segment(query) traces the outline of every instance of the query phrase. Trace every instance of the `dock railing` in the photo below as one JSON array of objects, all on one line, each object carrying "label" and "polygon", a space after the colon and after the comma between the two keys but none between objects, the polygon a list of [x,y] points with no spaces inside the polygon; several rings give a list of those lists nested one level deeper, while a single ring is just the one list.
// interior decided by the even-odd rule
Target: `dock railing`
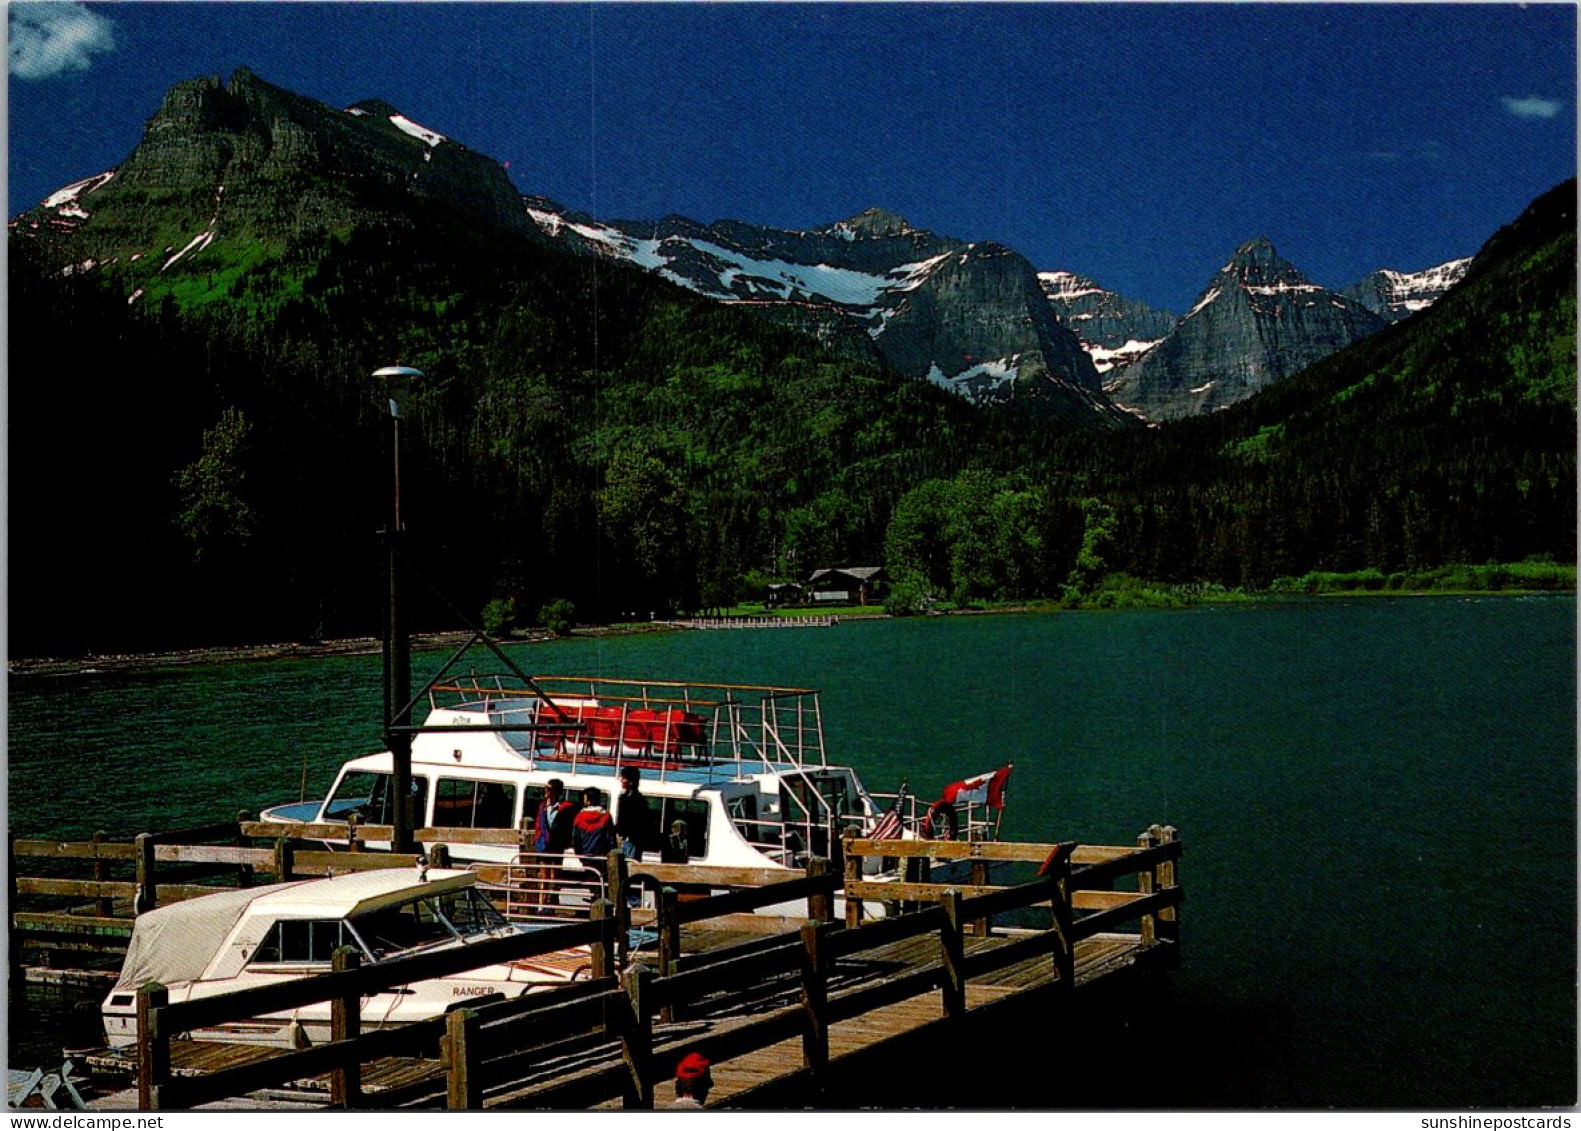
[{"label": "dock railing", "polygon": [[[994,864],[1043,863],[1061,846],[1047,843],[933,841],[929,840],[871,840],[849,837],[844,843],[846,924],[854,927],[862,921],[864,900],[910,903],[942,902],[946,891],[956,890],[968,899],[1000,889],[989,882]],[[1075,921],[1078,938],[1087,938],[1133,919],[1139,919],[1142,940],[1177,940],[1182,893],[1178,880],[1178,865],[1184,846],[1173,826],[1153,825],[1138,837],[1137,847],[1076,844],[1071,853],[1071,913],[1090,912]],[[865,880],[863,861],[874,856],[904,861],[908,878],[902,882]],[[928,876],[937,862],[970,864],[970,883],[932,881]],[[973,915],[973,934],[986,935],[991,929],[990,915]],[[1129,878],[1136,890],[1116,889]]]},{"label": "dock railing", "polygon": [[[1140,919],[1137,938],[1153,945],[1175,939],[1182,896],[1174,869],[1183,849],[1173,830],[1154,826],[1132,847],[1055,844],[997,846],[989,858],[1039,863],[1041,875],[1014,886],[913,885],[906,899],[927,904],[919,911],[846,925],[831,919],[836,877],[821,860],[811,861],[806,879],[686,900],[674,887],[661,887],[656,910],[659,950],[654,962],[631,964],[603,1000],[605,1055],[579,1071],[557,1074],[547,1066],[567,1048],[547,1009],[535,1019],[489,1004],[451,1014],[445,1060],[448,1106],[461,1109],[512,1103],[541,1108],[585,1107],[617,1099],[627,1108],[652,1108],[656,1084],[669,1077],[680,1053],[697,1050],[717,1064],[799,1038],[801,1065],[765,1087],[762,1102],[804,1106],[827,1086],[831,1027],[920,994],[940,993],[941,1023],[949,1024],[967,1015],[967,982],[1028,961],[1048,961],[1050,992],[1060,996],[1076,989],[1076,944]],[[680,955],[680,928],[804,897],[809,901],[809,917],[796,932],[774,934],[695,955]],[[938,938],[938,960],[867,984],[843,987],[834,980],[838,960],[927,936]],[[792,1004],[766,1007],[698,1033],[686,1025],[732,995],[763,995],[777,985],[794,987]],[[1050,910],[1047,928],[1017,930],[1005,943],[967,955],[966,937],[999,915],[1041,906]],[[690,878],[685,867],[635,865],[633,876]],[[848,861],[870,850],[890,855],[896,842],[848,841]],[[891,896],[894,883],[872,883],[871,897]],[[965,858],[989,845],[958,845],[952,854]],[[1127,877],[1135,877],[1138,891],[1112,890]],[[866,891],[846,889],[848,909]],[[585,1034],[586,1047],[596,1047],[599,1035]]]},{"label": "dock railing", "polygon": [[[614,982],[611,974],[617,918],[607,901],[595,908],[594,919],[363,966],[357,952],[348,946],[337,951],[334,971],[172,1004],[166,988],[154,982],[138,989],[139,1107],[146,1110],[182,1109],[319,1074],[333,1073],[332,1098],[343,1107],[361,1104],[360,1066],[377,1057],[430,1055],[446,1032],[445,1017],[362,1033],[359,1003],[366,996],[492,964],[521,960],[582,946],[590,947],[590,980],[530,993],[508,1005],[530,1008],[575,1001]],[[326,1002],[334,1002],[330,1042],[195,1077],[175,1077],[171,1070],[170,1042],[176,1035]]]},{"label": "dock railing", "polygon": [[30,946],[61,953],[124,950],[134,915],[167,903],[255,883],[258,872],[272,870],[271,853],[251,847],[238,826],[248,815],[240,813],[236,820],[154,833],[143,833],[128,841],[115,841],[102,832],[78,841],[8,836],[8,901],[11,935],[10,957],[13,972],[22,964],[24,948]]},{"label": "dock railing", "polygon": [[[622,994],[618,972],[625,955],[630,912],[622,896],[625,858],[617,851],[609,859],[613,899],[595,903],[589,921],[546,927],[509,938],[488,939],[457,948],[362,966],[357,952],[348,947],[337,952],[334,971],[182,1002],[170,1003],[167,988],[151,983],[138,990],[139,1106],[147,1110],[187,1108],[324,1073],[332,1073],[331,1098],[340,1107],[362,1106],[361,1069],[368,1061],[381,1057],[430,1055],[437,1046],[447,1066],[447,1103],[466,1107],[489,1072],[467,1059],[478,1055],[476,1008],[452,1010],[450,1016],[362,1033],[360,1011],[362,998],[420,981],[586,945],[591,951],[589,980],[541,990],[486,1008],[489,1044],[505,1038],[531,1040],[532,1047],[554,1046],[564,1056],[568,1040],[586,1044],[599,1034],[627,1032],[613,1004]],[[170,1042],[176,1035],[326,1002],[333,1002],[331,1042],[194,1077],[178,1077],[172,1074]],[[811,910],[823,913],[839,878],[820,861],[802,878],[716,897],[719,915],[804,898]],[[402,1093],[380,1093],[381,1107],[400,1102]],[[519,1070],[524,1058],[516,1052],[500,1063]],[[420,1081],[404,1090],[418,1095],[435,1090]]]},{"label": "dock railing", "polygon": [[[1178,943],[1182,894],[1177,871],[1184,847],[1173,828],[1154,825],[1132,846],[845,839],[843,867],[815,857],[801,877],[783,870],[630,863],[617,851],[607,862],[608,899],[592,902],[592,919],[364,967],[348,947],[338,954],[333,972],[189,1002],[171,1003],[164,988],[152,984],[139,991],[139,1099],[148,1108],[186,1107],[330,1072],[332,1100],[343,1107],[367,1106],[360,1083],[364,1064],[384,1056],[441,1056],[446,1104],[469,1108],[523,1094],[532,1106],[573,1106],[619,1100],[627,1107],[651,1107],[655,1083],[667,1078],[683,1042],[719,1062],[800,1036],[804,1062],[789,1078],[816,1095],[829,1059],[829,1027],[898,1000],[938,990],[945,1019],[964,1014],[967,982],[1020,961],[1049,959],[1054,992],[1074,989],[1076,944],[1136,922],[1136,932],[1119,936],[1146,945]],[[154,901],[203,893],[166,880],[154,867],[232,870],[232,883],[253,883],[261,871],[284,877],[409,864],[416,858],[362,851],[300,852],[283,836],[270,848],[167,843],[202,832],[210,839],[283,827],[246,822],[159,834],[126,845],[11,841],[13,891],[127,901],[152,886]],[[532,992],[513,1002],[474,1002],[445,1016],[393,1029],[361,1031],[361,998],[419,980],[582,945],[590,947],[591,980]],[[331,1042],[195,1078],[172,1075],[169,1043],[177,1034],[326,1001],[334,1002]],[[831,988],[835,964],[842,958],[928,935],[938,937],[938,960],[872,984]],[[35,852],[75,861],[145,863],[137,881],[81,880],[69,891],[16,876],[15,859]],[[799,1000],[696,1035],[696,1022],[733,994],[762,992],[776,981],[796,983]],[[746,921],[773,933],[705,953],[681,955],[681,931],[689,925]],[[437,1099],[439,1084],[430,1078],[378,1093],[380,1107]],[[560,1080],[544,1065],[551,1059],[605,1048],[603,1063]],[[876,855],[913,862],[904,881],[864,879],[863,861]],[[1008,886],[988,882],[1000,862],[1041,865],[1035,880]],[[633,962],[627,948],[633,921],[657,932],[656,953]],[[1049,912],[1045,927],[1002,930],[995,918],[1041,906]],[[968,863],[971,882],[933,883],[929,872],[938,864]],[[298,835],[376,836],[383,830],[350,826],[290,830]],[[997,931],[1010,937],[986,950],[968,951],[967,938]],[[632,909],[625,898],[635,884],[654,889],[650,907]],[[835,922],[834,897],[844,887],[845,922]],[[479,876],[503,875],[508,865],[478,865]],[[872,920],[863,908],[883,902],[889,915]],[[790,934],[784,920],[799,917],[804,900],[806,920]],[[423,830],[435,842],[463,830]],[[781,904],[786,914],[778,918],[752,914]],[[431,863],[443,864],[443,845],[435,843]]]}]

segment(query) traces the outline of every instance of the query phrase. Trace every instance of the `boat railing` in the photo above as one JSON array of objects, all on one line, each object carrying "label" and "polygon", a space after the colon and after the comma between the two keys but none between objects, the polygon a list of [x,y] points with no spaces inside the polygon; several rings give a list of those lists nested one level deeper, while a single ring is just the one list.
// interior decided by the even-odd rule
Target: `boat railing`
[{"label": "boat railing", "polygon": [[493,883],[480,878],[478,885],[490,895],[507,919],[516,922],[547,923],[589,918],[595,905],[607,897],[608,884],[603,864],[596,866],[562,854],[520,852],[504,869],[503,883]]},{"label": "boat railing", "polygon": [[[974,802],[958,803],[930,802],[907,792],[903,797],[901,807],[901,826],[919,839],[968,841],[973,842],[993,841],[998,839],[999,825],[996,811],[985,804]],[[871,796],[879,813],[886,813],[901,794],[894,792],[874,792]]]},{"label": "boat railing", "polygon": [[837,848],[843,835],[859,835],[868,820],[860,815],[836,814],[828,817],[777,820],[763,817],[732,817],[732,822],[751,847],[776,863],[790,867],[800,867],[811,856],[830,856]]},{"label": "boat railing", "polygon": [[441,720],[412,728],[415,732],[484,729],[500,732],[509,744],[536,760],[568,762],[573,771],[581,765],[618,768],[629,765],[656,772],[661,779],[673,771],[723,771],[731,775],[808,770],[826,766],[822,719],[817,692],[811,689],[554,676],[535,677],[530,687],[506,675],[472,676],[432,684],[427,691],[431,708],[486,716],[486,722],[452,726]]}]

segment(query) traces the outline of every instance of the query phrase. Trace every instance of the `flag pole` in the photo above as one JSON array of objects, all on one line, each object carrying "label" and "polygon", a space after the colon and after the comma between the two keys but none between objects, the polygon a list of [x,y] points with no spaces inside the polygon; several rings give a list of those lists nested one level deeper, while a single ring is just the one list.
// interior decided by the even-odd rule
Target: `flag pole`
[{"label": "flag pole", "polygon": [[1014,767],[1014,762],[1005,764],[1005,786],[1001,793],[1001,805],[996,811],[993,840],[997,842],[999,837],[1004,808],[1008,786],[1008,778]]}]

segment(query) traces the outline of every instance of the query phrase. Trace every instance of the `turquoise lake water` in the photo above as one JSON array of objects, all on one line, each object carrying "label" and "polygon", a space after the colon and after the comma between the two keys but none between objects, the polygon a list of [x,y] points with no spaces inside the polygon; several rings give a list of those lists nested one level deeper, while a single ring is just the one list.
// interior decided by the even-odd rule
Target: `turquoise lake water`
[{"label": "turquoise lake water", "polygon": [[[1013,839],[1129,843],[1151,823],[1176,825],[1184,841],[1183,961],[1167,1008],[1176,1103],[1194,1107],[1522,1107],[1576,1102],[1576,607],[1571,597],[1337,600],[1164,612],[962,617],[847,623],[832,629],[672,633],[518,646],[514,655],[527,671],[821,687],[830,760],[856,765],[871,789],[893,790],[903,777],[924,798],[959,778],[1015,762],[1003,832]],[[377,656],[219,666],[139,675],[10,680],[8,817],[19,835],[65,837],[176,827],[299,797],[321,795],[342,759],[379,748]],[[419,655],[419,674],[443,656]]]}]

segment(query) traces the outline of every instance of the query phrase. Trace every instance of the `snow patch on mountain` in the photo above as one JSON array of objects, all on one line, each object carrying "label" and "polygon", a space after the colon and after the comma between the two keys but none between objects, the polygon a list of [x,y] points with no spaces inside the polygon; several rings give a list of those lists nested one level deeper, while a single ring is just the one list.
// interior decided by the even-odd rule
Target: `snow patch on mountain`
[{"label": "snow patch on mountain", "polygon": [[42,208],[59,208],[74,201],[79,197],[97,190],[114,177],[116,173],[112,170],[81,180],[56,191],[43,201]]},{"label": "snow patch on mountain", "polygon": [[1124,366],[1134,362],[1156,347],[1163,338],[1146,341],[1131,339],[1120,346],[1112,349],[1084,341],[1082,347],[1092,359],[1099,374],[1103,374],[1119,366]]},{"label": "snow patch on mountain", "polygon": [[215,234],[215,230],[211,227],[194,238],[183,248],[172,256],[160,267],[161,274],[189,253],[195,254],[205,249],[213,241]]},{"label": "snow patch on mountain", "polygon": [[[635,237],[615,227],[595,222],[580,222],[548,209],[529,206],[526,212],[545,234],[558,239],[572,232],[604,254],[629,261],[660,274],[676,284],[723,301],[820,300],[851,308],[857,315],[878,313],[886,297],[916,289],[950,256],[951,252],[899,265],[881,274],[821,263],[802,263],[779,258],[764,258],[700,237],[674,235],[659,239]],[[882,323],[868,332],[875,337],[883,331]]]},{"label": "snow patch on mountain", "polygon": [[400,114],[394,114],[389,116],[389,121],[404,133],[423,141],[431,147],[436,147],[448,139],[443,135],[420,125]]},{"label": "snow patch on mountain", "polygon": [[[1066,271],[1039,272],[1037,276],[1046,296],[1052,301],[1071,301],[1077,298],[1094,295],[1104,295],[1108,293],[1091,279]],[[1076,317],[1091,317],[1091,315],[1081,316]]]},{"label": "snow patch on mountain", "polygon": [[1198,301],[1182,320],[1188,319],[1197,314],[1219,297],[1221,293],[1220,287],[1214,287],[1202,297]]},{"label": "snow patch on mountain", "polygon": [[1018,378],[1020,355],[976,364],[953,375],[946,375],[935,360],[926,375],[927,380],[940,387],[978,403],[992,399]]},{"label": "snow patch on mountain", "polygon": [[1348,298],[1359,303],[1390,321],[1397,321],[1432,305],[1464,277],[1472,262],[1470,258],[1453,260],[1419,272],[1409,273],[1385,268],[1379,270],[1341,292]]},{"label": "snow patch on mountain", "polygon": [[1300,283],[1282,280],[1271,286],[1263,286],[1245,285],[1244,289],[1250,294],[1266,296],[1301,293],[1309,293],[1321,291],[1326,288],[1310,283]]}]

